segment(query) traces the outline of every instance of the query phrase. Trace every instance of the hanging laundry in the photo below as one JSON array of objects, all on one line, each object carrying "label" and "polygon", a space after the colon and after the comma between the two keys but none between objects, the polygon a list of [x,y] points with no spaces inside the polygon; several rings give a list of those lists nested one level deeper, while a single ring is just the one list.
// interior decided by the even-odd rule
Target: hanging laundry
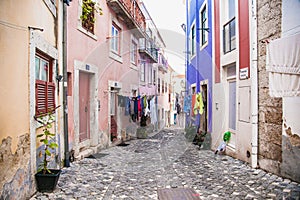
[{"label": "hanging laundry", "polygon": [[191,98],[191,103],[192,101],[191,106],[191,110],[190,108],[191,113],[191,117],[192,116],[196,115],[194,113],[194,109],[196,105],[195,106],[196,102],[196,94],[193,94]]},{"label": "hanging laundry", "polygon": [[154,98],[153,97],[150,101],[150,113],[151,123],[153,124],[157,123],[157,116],[156,112],[155,103],[156,99]]},{"label": "hanging laundry", "polygon": [[129,97],[125,97],[125,116],[128,116],[130,113],[130,101]]},{"label": "hanging laundry", "polygon": [[137,100],[138,104],[137,102],[138,108],[138,112],[141,112],[142,110],[141,104],[141,100],[140,96],[138,96]]},{"label": "hanging laundry", "polygon": [[203,110],[204,106],[202,96],[201,92],[200,94],[199,92],[196,96],[196,100],[195,102],[193,112],[194,110],[194,115],[198,114],[199,111],[199,114],[203,114]]},{"label": "hanging laundry", "polygon": [[187,95],[189,96],[184,97],[184,101],[183,112],[188,113],[190,112],[191,106],[191,101],[192,101],[191,97],[192,99],[191,95]]}]

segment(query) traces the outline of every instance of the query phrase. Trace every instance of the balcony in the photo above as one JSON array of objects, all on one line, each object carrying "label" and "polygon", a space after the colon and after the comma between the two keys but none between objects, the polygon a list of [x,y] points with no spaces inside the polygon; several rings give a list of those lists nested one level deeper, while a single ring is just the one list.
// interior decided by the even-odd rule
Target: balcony
[{"label": "balcony", "polygon": [[163,72],[164,73],[166,73],[168,70],[168,63],[164,56],[161,54],[160,53],[159,59],[157,65],[159,70]]},{"label": "balcony", "polygon": [[145,17],[142,12],[137,1],[135,0],[108,0],[106,1],[108,5],[116,14],[120,19],[122,19],[128,28],[128,29],[132,29],[132,31],[136,32],[138,38],[139,37],[144,37],[143,29],[144,31],[145,29]]},{"label": "balcony", "polygon": [[158,53],[157,49],[154,44],[149,37],[144,37],[146,38],[140,38],[139,41],[139,50],[140,54],[143,54],[149,58],[154,63],[156,63],[158,60]]}]

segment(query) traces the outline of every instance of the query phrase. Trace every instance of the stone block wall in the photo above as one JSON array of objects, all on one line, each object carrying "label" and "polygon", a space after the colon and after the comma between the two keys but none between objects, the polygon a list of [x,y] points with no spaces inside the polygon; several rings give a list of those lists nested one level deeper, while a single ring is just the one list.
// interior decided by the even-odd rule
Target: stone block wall
[{"label": "stone block wall", "polygon": [[266,70],[266,46],[268,41],[281,37],[281,28],[282,6],[282,0],[259,0],[257,4],[258,46],[258,96],[259,122],[258,126],[259,136],[259,166],[264,169],[273,173],[280,174],[280,170],[282,159],[282,98],[272,98],[269,94],[269,87],[268,74]]}]

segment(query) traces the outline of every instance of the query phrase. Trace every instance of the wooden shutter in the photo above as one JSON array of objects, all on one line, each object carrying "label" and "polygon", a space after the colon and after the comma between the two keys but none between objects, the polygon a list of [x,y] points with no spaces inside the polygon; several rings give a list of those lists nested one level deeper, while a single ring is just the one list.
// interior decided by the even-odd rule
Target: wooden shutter
[{"label": "wooden shutter", "polygon": [[49,111],[53,112],[55,108],[55,84],[52,82],[48,82],[47,85],[47,112],[51,112]]},{"label": "wooden shutter", "polygon": [[47,94],[46,90],[47,86],[47,83],[43,81],[39,80],[36,80],[36,111],[36,115],[40,115],[44,113],[46,113],[47,99],[46,94]]},{"label": "wooden shutter", "polygon": [[36,115],[42,115],[46,113],[54,110],[55,106],[55,84],[52,82],[47,82],[39,80],[36,80]]}]

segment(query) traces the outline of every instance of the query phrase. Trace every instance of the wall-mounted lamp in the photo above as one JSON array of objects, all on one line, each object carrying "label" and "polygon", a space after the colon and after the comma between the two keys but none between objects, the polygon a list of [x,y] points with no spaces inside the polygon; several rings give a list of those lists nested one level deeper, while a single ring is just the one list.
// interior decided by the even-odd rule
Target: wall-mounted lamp
[{"label": "wall-mounted lamp", "polygon": [[58,75],[57,74],[56,79],[58,82],[62,81],[63,77],[62,75]]},{"label": "wall-mounted lamp", "polygon": [[198,28],[198,30],[203,30],[209,32],[210,32],[210,29],[208,28]]},{"label": "wall-mounted lamp", "polygon": [[183,24],[181,24],[181,27],[185,33],[186,31],[186,26],[183,22]]}]

